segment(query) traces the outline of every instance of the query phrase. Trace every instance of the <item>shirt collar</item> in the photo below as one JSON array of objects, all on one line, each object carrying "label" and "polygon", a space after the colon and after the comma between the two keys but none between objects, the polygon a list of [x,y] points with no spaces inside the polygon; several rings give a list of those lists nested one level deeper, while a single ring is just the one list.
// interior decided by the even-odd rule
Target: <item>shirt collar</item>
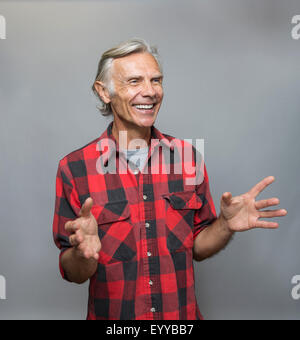
[{"label": "shirt collar", "polygon": [[[115,153],[119,154],[119,147],[118,143],[112,133],[113,122],[111,122],[103,133],[100,137],[97,143],[97,150],[100,151],[104,164],[104,165],[108,163],[109,158],[115,154]],[[151,149],[154,149],[160,145],[167,146],[173,153],[174,149],[174,143],[171,143],[168,138],[167,138],[156,128],[152,125],[151,130],[150,145]]]}]

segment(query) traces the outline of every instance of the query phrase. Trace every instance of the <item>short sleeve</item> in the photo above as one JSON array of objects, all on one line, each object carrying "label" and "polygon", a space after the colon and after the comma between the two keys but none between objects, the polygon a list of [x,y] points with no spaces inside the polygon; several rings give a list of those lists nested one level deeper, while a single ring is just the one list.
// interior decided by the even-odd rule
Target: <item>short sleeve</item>
[{"label": "short sleeve", "polygon": [[212,224],[217,218],[216,213],[215,206],[210,192],[208,174],[204,163],[203,172],[203,179],[201,184],[196,185],[196,193],[202,201],[202,206],[195,212],[194,219],[194,233],[193,238],[194,236],[194,240],[198,234],[205,228]]},{"label": "short sleeve", "polygon": [[77,192],[76,192],[73,178],[71,173],[65,160],[60,160],[58,168],[56,178],[56,191],[55,208],[53,222],[53,235],[54,241],[56,245],[60,250],[59,262],[60,272],[64,279],[68,280],[61,266],[60,261],[62,255],[65,251],[71,247],[69,242],[69,238],[70,234],[65,231],[65,223],[69,221],[77,218],[80,210],[80,204]]}]

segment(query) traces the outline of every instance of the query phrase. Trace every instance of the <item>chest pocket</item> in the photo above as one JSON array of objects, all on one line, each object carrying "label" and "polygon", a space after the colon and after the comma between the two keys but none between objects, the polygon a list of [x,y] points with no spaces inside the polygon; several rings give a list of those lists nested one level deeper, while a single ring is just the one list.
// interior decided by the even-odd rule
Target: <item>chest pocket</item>
[{"label": "chest pocket", "polygon": [[130,211],[127,199],[126,201],[107,202],[98,215],[97,219],[98,225],[98,232],[102,247],[99,253],[99,263],[104,264],[114,263],[120,261],[131,261],[136,255],[136,240],[132,224],[130,218]]},{"label": "chest pocket", "polygon": [[177,251],[182,251],[193,247],[193,239],[194,217],[195,211],[201,208],[203,204],[201,198],[197,195],[195,191],[188,191],[184,192],[179,192],[167,195],[163,195],[166,202],[166,233],[167,245],[168,249],[172,252]]}]

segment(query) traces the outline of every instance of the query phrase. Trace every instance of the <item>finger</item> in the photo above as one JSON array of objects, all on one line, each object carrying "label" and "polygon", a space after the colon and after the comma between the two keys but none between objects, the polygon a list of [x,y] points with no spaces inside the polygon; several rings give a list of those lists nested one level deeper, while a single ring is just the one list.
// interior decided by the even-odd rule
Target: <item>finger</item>
[{"label": "finger", "polygon": [[79,215],[82,217],[89,217],[91,213],[91,209],[93,205],[93,201],[91,197],[90,197],[86,199],[82,207],[81,208]]},{"label": "finger", "polygon": [[76,234],[75,234],[79,243],[82,243],[84,239],[83,233],[82,233],[81,229],[80,229],[76,231]]},{"label": "finger", "polygon": [[77,246],[81,243],[80,242],[76,234],[73,234],[75,235],[71,235],[69,238],[69,241],[72,246]]},{"label": "finger", "polygon": [[78,229],[79,228],[75,221],[70,221],[66,222],[65,226],[65,230],[68,232],[73,233],[75,233]]},{"label": "finger", "polygon": [[230,205],[232,197],[232,194],[229,192],[225,192],[224,194],[223,192],[222,198],[221,198],[226,205]]},{"label": "finger", "polygon": [[270,210],[260,211],[259,213],[259,217],[262,218],[268,218],[284,216],[288,213],[287,212],[285,209],[279,209],[277,210]]},{"label": "finger", "polygon": [[93,253],[91,250],[87,249],[83,251],[82,250],[82,254],[85,259],[94,259],[98,261],[99,257],[99,254],[97,253]]},{"label": "finger", "polygon": [[84,258],[89,259],[90,257],[90,252],[88,250],[84,250],[83,253]]},{"label": "finger", "polygon": [[278,205],[280,202],[278,198],[269,198],[271,199],[259,200],[261,201],[256,201],[255,204],[256,209],[258,209],[258,210],[266,208],[272,206]]},{"label": "finger", "polygon": [[275,180],[274,176],[268,176],[251,188],[249,192],[248,192],[251,196],[255,197],[260,193],[269,185]]},{"label": "finger", "polygon": [[255,227],[260,228],[273,229],[278,228],[279,224],[276,222],[271,222],[260,220],[258,220],[255,225]]},{"label": "finger", "polygon": [[94,254],[91,250],[87,249],[83,252],[84,257],[87,259],[89,259],[94,258]]}]

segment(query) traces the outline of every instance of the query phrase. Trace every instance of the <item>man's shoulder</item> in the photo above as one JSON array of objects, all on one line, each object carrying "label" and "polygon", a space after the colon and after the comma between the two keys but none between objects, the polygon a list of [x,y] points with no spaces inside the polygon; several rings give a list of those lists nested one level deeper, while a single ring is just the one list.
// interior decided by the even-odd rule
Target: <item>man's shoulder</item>
[{"label": "man's shoulder", "polygon": [[152,137],[153,139],[157,139],[163,141],[167,141],[169,143],[177,141],[180,141],[180,139],[174,136],[161,131],[157,128],[154,125],[152,128]]},{"label": "man's shoulder", "polygon": [[170,141],[175,139],[179,139],[171,135],[167,134],[163,132],[161,132],[162,136],[168,140]]},{"label": "man's shoulder", "polygon": [[171,146],[175,146],[183,148],[187,147],[188,148],[190,147],[194,150],[192,151],[196,151],[196,149],[193,143],[192,139],[183,139],[163,132],[159,132],[162,139],[166,140]]}]

